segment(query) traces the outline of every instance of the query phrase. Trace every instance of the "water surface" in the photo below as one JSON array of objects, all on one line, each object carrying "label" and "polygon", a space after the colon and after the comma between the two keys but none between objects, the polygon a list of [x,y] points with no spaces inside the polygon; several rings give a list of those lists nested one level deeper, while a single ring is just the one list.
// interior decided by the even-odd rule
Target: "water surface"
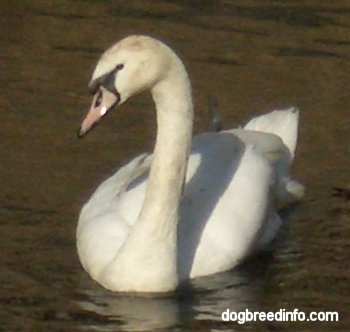
[{"label": "water surface", "polygon": [[[241,331],[350,330],[349,259],[350,201],[342,196],[334,196],[333,188],[349,186],[350,78],[350,7],[348,1],[140,1],[33,1],[1,1],[0,6],[1,87],[0,104],[0,228],[1,232],[0,299],[0,331],[144,331],[156,329],[174,331]],[[277,240],[268,252],[251,260],[238,269],[186,285],[174,295],[156,299],[115,295],[102,289],[87,277],[79,265],[75,247],[75,226],[80,207],[101,180],[139,152],[151,149],[154,138],[154,118],[150,96],[143,95],[130,101],[82,141],[77,141],[75,132],[90,102],[86,87],[93,67],[100,53],[115,41],[131,33],[150,34],[168,43],[181,55],[189,71],[193,84],[196,112],[195,132],[208,130],[208,98],[213,95],[218,101],[224,128],[229,128],[245,122],[252,116],[271,110],[295,105],[300,108],[301,126],[294,173],[308,188],[305,200],[286,214],[286,223]],[[261,322],[242,325],[220,321],[221,312],[227,309],[234,310],[276,311],[280,309],[306,311],[340,311],[340,323],[297,323]]]}]

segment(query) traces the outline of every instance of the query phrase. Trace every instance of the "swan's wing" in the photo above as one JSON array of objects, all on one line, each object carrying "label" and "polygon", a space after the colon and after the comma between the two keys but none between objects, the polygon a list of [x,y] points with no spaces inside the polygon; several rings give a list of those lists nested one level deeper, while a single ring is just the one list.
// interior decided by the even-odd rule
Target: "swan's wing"
[{"label": "swan's wing", "polygon": [[148,170],[151,163],[151,154],[143,153],[135,158],[117,171],[110,177],[100,184],[89,200],[84,206],[80,214],[79,220],[88,220],[102,214],[106,211],[110,210],[116,202],[123,194],[129,184]]},{"label": "swan's wing", "polygon": [[290,153],[282,139],[273,133],[259,132],[255,130],[235,129],[218,133],[203,134],[194,138],[188,166],[186,185],[180,208],[179,239],[179,270],[181,275],[185,277],[201,276],[216,271],[222,271],[235,265],[251,251],[264,246],[272,240],[278,231],[281,221],[275,212],[273,204],[276,198],[282,203],[293,197],[297,199],[303,194],[303,187],[289,178]]},{"label": "swan's wing", "polygon": [[291,159],[293,159],[297,143],[298,128],[299,116],[299,112],[297,108],[293,107],[285,110],[278,110],[259,116],[255,117],[248,122],[244,128],[245,130],[249,130],[256,131],[273,134],[281,138],[283,142],[288,149],[289,150]]},{"label": "swan's wing", "polygon": [[237,135],[231,132],[221,132],[201,135],[194,137],[192,151],[189,161],[186,185],[180,208],[179,237],[179,271],[182,278],[205,275],[214,271],[222,271],[231,267],[236,264],[252,250],[255,240],[264,224],[270,199],[270,189],[273,182],[273,167],[252,145],[245,142]]},{"label": "swan's wing", "polygon": [[[225,131],[218,133],[206,133],[194,137],[188,164],[186,180],[186,185],[184,191],[184,200],[190,200],[192,195],[207,196],[213,193],[209,188],[215,188],[227,172],[231,172],[239,162],[242,154],[248,145],[251,147],[265,160],[273,167],[277,164],[289,153],[281,138],[273,134],[241,129],[232,129],[234,130]],[[147,183],[147,169],[140,176],[138,173],[139,165],[129,175],[127,180],[123,182],[122,188],[119,192],[117,205],[119,213],[122,217],[129,225],[133,225],[139,214],[145,194]],[[152,156],[148,156],[144,162],[147,168],[150,167]]]},{"label": "swan's wing", "polygon": [[260,132],[252,130],[240,129],[234,129],[226,132],[233,134],[238,137],[244,144],[253,146],[253,148],[257,151],[271,164],[275,164],[285,156],[289,156],[289,151],[279,136],[270,133]]},{"label": "swan's wing", "polygon": [[83,266],[90,274],[95,279],[97,279],[102,269],[108,265],[124,242],[129,232],[130,225],[118,211],[118,202],[123,193],[131,182],[148,170],[151,162],[151,156],[145,153],[135,158],[126,165],[121,168],[113,175],[106,180],[98,187],[89,200],[84,206],[80,213],[77,230],[77,247],[80,259]]},{"label": "swan's wing", "polygon": [[297,108],[290,108],[290,109],[274,111],[254,118],[248,122],[244,129],[232,130],[231,132],[241,138],[247,144],[251,145],[274,167],[276,174],[275,194],[281,206],[298,201],[304,196],[305,189],[303,185],[296,181],[290,178],[290,166],[294,156],[297,142],[299,113]]}]

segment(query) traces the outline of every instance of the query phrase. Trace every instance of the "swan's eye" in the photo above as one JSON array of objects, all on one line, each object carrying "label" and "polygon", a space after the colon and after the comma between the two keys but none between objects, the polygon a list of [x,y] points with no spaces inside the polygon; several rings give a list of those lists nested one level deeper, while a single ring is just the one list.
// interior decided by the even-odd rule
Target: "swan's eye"
[{"label": "swan's eye", "polygon": [[118,64],[115,68],[116,71],[122,70],[124,68],[124,64]]},{"label": "swan's eye", "polygon": [[100,89],[98,92],[98,94],[95,101],[94,107],[96,108],[100,106],[102,101],[102,93]]},{"label": "swan's eye", "polygon": [[[116,93],[115,87],[114,85],[117,72],[123,69],[124,68],[124,64],[117,64],[114,69],[99,77],[89,84],[88,88],[90,93],[94,95],[95,94],[96,94],[100,86],[104,87],[108,90],[114,93]],[[101,94],[99,94],[99,95],[96,99],[95,103],[95,107],[99,106],[101,102]]]}]

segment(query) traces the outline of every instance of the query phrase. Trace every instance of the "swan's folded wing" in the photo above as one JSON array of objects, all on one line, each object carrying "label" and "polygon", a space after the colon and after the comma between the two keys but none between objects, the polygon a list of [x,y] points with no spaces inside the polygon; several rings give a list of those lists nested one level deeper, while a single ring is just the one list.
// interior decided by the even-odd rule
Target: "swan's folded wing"
[{"label": "swan's folded wing", "polygon": [[297,143],[298,129],[299,115],[298,108],[293,107],[283,110],[276,110],[272,112],[255,117],[248,122],[244,127],[245,130],[249,130],[268,133],[273,134],[281,138],[285,145],[288,149],[290,154],[291,159],[293,159]]},{"label": "swan's folded wing", "polygon": [[245,144],[253,146],[255,150],[259,152],[269,163],[274,164],[279,161],[280,161],[282,157],[289,156],[289,151],[279,136],[273,134],[255,131],[253,130],[238,129],[234,129],[229,131],[243,141]]},{"label": "swan's folded wing", "polygon": [[303,185],[296,181],[291,179],[289,172],[292,159],[289,148],[284,144],[281,138],[273,134],[242,129],[236,129],[231,131],[233,133],[242,140],[245,144],[250,145],[263,156],[263,158],[269,162],[271,166],[275,168],[276,176],[275,193],[280,205],[279,207],[301,200],[304,195],[305,190]]},{"label": "swan's folded wing", "polygon": [[110,208],[112,202],[122,194],[130,184],[133,181],[149,169],[152,155],[144,153],[135,158],[115,172],[116,173],[100,184],[89,200],[83,208],[80,215],[80,219],[88,219],[102,213]]}]

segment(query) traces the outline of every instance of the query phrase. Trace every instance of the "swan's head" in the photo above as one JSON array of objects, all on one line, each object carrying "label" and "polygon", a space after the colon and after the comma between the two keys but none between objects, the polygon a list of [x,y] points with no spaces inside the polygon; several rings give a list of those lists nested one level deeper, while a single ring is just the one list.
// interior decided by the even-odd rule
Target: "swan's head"
[{"label": "swan's head", "polygon": [[123,103],[132,96],[144,90],[151,89],[161,80],[167,75],[172,52],[162,43],[150,37],[144,36],[131,36],[122,40],[111,47],[103,53],[96,66],[89,84],[89,89],[93,96],[91,107],[82,123],[77,136],[82,137],[104,116],[115,106]]}]

